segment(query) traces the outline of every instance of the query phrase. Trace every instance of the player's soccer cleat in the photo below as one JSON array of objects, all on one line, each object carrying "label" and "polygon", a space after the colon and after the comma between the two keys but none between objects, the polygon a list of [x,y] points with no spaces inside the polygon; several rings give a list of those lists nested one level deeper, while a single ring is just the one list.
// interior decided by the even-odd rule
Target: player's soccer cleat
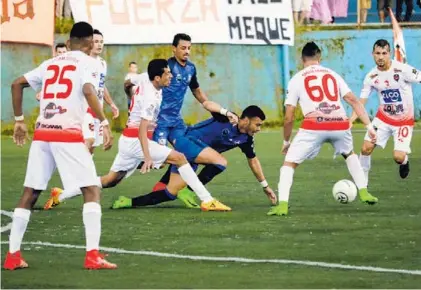
[{"label": "player's soccer cleat", "polygon": [[375,197],[369,193],[368,193],[367,189],[360,189],[358,193],[360,200],[364,203],[366,203],[372,205],[376,204],[378,202],[378,198]]},{"label": "player's soccer cleat", "polygon": [[28,268],[28,265],[22,257],[20,251],[18,251],[14,253],[13,254],[9,252],[8,251],[4,264],[4,269],[11,270],[19,269]]},{"label": "player's soccer cleat", "polygon": [[271,207],[270,211],[266,214],[269,216],[275,215],[282,216],[286,216],[288,213],[288,202],[284,201],[280,201],[278,205]]},{"label": "player's soccer cleat", "polygon": [[165,189],[167,185],[165,183],[159,182],[157,183],[156,183],[152,190],[153,192],[163,190]]},{"label": "player's soccer cleat", "polygon": [[404,179],[409,175],[410,169],[409,165],[409,161],[407,161],[407,163],[403,165],[402,163],[399,167],[399,173],[401,178]]},{"label": "player's soccer cleat", "polygon": [[202,211],[231,211],[231,208],[227,206],[215,199],[212,200],[208,202],[202,202],[200,207]]},{"label": "player's soccer cleat", "polygon": [[114,202],[111,208],[112,209],[116,209],[131,208],[132,206],[132,200],[133,199],[122,196],[118,196],[120,197],[115,201]]},{"label": "player's soccer cleat", "polygon": [[98,250],[92,250],[87,252],[86,253],[84,267],[86,269],[94,270],[99,269],[116,269],[117,265],[113,263],[111,263],[104,259],[106,255],[105,254],[101,254]]},{"label": "player's soccer cleat", "polygon": [[180,201],[182,201],[187,208],[198,208],[200,207],[195,198],[195,193],[187,188],[186,186],[185,188],[179,191],[177,197]]},{"label": "player's soccer cleat", "polygon": [[50,197],[47,201],[44,206],[44,210],[48,210],[53,208],[59,205],[60,204],[59,197],[63,190],[59,188],[55,187],[56,188],[52,188],[51,191]]}]

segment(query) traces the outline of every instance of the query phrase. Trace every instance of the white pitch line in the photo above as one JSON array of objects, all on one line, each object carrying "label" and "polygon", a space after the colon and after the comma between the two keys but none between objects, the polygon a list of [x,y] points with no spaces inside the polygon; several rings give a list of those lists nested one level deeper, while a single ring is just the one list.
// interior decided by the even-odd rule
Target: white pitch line
[{"label": "white pitch line", "polygon": [[[12,222],[11,222],[5,226],[0,228],[0,233],[6,232],[6,231],[10,230],[12,226]],[[11,218],[13,217],[13,212],[6,211],[2,210],[0,210],[0,214],[3,215],[5,215]]]},{"label": "white pitch line", "polygon": [[[285,264],[291,264],[325,268],[336,269],[353,270],[374,272],[387,273],[395,273],[413,275],[421,275],[421,270],[415,270],[397,269],[366,266],[360,266],[321,262],[297,260],[277,259],[256,259],[237,257],[227,257],[197,256],[174,254],[151,251],[138,250],[138,251],[106,247],[102,247],[99,249],[110,253],[140,255],[170,258],[183,259],[197,261],[207,261],[228,262],[251,263],[262,263]],[[60,248],[75,249],[85,249],[85,246],[66,244],[59,244],[37,241],[39,242],[23,242],[23,244],[28,245]],[[1,241],[1,244],[8,244],[8,241]]]}]

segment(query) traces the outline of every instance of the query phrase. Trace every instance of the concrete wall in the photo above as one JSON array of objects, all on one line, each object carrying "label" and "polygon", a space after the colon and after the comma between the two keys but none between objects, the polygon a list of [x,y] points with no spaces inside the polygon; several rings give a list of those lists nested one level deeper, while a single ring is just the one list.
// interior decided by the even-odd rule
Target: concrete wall
[{"label": "concrete wall", "polygon": [[[196,64],[198,71],[199,82],[211,99],[231,108],[239,110],[250,104],[258,104],[262,106],[271,120],[278,119],[283,95],[282,64],[282,49],[278,46],[241,46],[219,45],[193,45],[192,59]],[[313,40],[321,44],[323,48],[323,60],[324,64],[342,74],[353,90],[359,94],[364,76],[374,65],[371,55],[371,48],[374,41],[378,38],[383,37],[391,41],[392,34],[391,30],[379,30],[316,31],[300,33],[297,37],[296,46],[289,49],[290,69],[291,75],[299,69],[299,55],[302,44],[309,40]],[[13,117],[10,95],[10,85],[13,79],[39,64],[51,54],[51,48],[22,44],[7,44],[3,43],[1,51],[2,62],[1,71],[1,95],[1,121],[9,121]],[[126,101],[122,86],[128,63],[133,60],[138,62],[140,68],[144,70],[149,59],[156,57],[167,57],[171,55],[171,48],[167,46],[139,46],[115,45],[107,46],[104,52],[104,57],[108,62],[108,75],[107,86],[122,111],[126,109]],[[404,29],[409,62],[416,67],[421,68],[421,55],[419,51],[421,44],[421,29]],[[189,93],[185,98],[184,114],[186,121],[193,122],[208,116]],[[34,100],[35,93],[26,88],[24,102],[25,114],[33,112],[38,103]],[[416,109],[418,118],[421,107],[421,85],[414,86],[414,96],[416,100]],[[377,104],[376,98],[372,98],[369,102],[369,110],[374,111]],[[64,40],[65,36],[57,35],[57,41]]]}]

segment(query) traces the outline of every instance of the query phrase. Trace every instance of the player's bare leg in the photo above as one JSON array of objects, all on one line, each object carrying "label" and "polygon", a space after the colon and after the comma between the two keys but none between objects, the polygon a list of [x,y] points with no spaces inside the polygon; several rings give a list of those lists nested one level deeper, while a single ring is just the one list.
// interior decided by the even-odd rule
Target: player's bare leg
[{"label": "player's bare leg", "polygon": [[99,245],[101,233],[101,218],[102,214],[101,207],[99,203],[100,199],[100,190],[98,186],[90,186],[81,188],[84,197],[83,216],[83,222],[85,227],[86,247],[86,254],[84,267],[87,269],[113,269],[117,268],[117,265],[109,262],[104,259],[104,255],[99,253]]},{"label": "player's bare leg", "polygon": [[369,177],[369,172],[371,168],[371,155],[374,150],[376,146],[376,145],[369,141],[365,140],[361,149],[361,152],[359,158],[360,163],[362,168],[364,172],[364,174],[368,185]]},{"label": "player's bare leg", "polygon": [[285,161],[283,165],[280,170],[280,179],[278,185],[278,198],[279,204],[271,208],[267,215],[273,215],[284,216],[288,214],[288,204],[290,192],[293,182],[293,178],[295,170],[299,164]]},{"label": "player's bare leg", "polygon": [[[66,189],[64,190],[55,186],[51,191],[50,197],[45,204],[44,207],[45,210],[49,210],[57,206],[66,200],[80,195],[83,193],[79,188],[71,189]],[[114,187],[121,182],[124,177],[126,176],[127,172],[125,171],[116,172],[110,171],[108,174],[100,177],[98,177],[98,185],[102,188],[110,188]]]},{"label": "player's bare leg", "polygon": [[370,194],[367,189],[367,180],[364,173],[363,169],[357,155],[352,151],[347,154],[342,154],[346,162],[348,170],[352,177],[358,189],[358,194],[361,201],[368,204],[374,204],[378,202],[378,199]]},{"label": "player's bare leg", "polygon": [[42,190],[36,190],[25,186],[23,194],[17,206],[14,211],[11,231],[9,237],[9,250],[6,257],[4,264],[4,268],[8,270],[12,270],[26,268],[29,266],[22,257],[20,250],[22,241],[30,218],[31,210],[33,206],[36,202]]},{"label": "player's bare leg", "polygon": [[393,153],[393,157],[395,161],[395,162],[399,164],[399,173],[401,178],[404,179],[409,175],[410,170],[408,156],[406,152],[402,151],[395,150]]}]

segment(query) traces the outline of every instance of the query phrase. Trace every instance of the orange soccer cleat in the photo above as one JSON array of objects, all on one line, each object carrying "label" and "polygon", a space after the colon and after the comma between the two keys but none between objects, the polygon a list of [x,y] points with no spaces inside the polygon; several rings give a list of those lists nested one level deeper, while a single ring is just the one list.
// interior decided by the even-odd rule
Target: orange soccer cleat
[{"label": "orange soccer cleat", "polygon": [[111,263],[104,259],[106,255],[105,254],[101,254],[98,250],[91,250],[86,253],[84,268],[87,269],[93,270],[100,269],[116,269],[117,265],[113,263]]},{"label": "orange soccer cleat", "polygon": [[4,269],[11,270],[19,269],[28,268],[28,265],[24,259],[22,258],[21,253],[22,252],[18,251],[14,253],[13,254],[9,252],[8,251],[4,264]]}]

